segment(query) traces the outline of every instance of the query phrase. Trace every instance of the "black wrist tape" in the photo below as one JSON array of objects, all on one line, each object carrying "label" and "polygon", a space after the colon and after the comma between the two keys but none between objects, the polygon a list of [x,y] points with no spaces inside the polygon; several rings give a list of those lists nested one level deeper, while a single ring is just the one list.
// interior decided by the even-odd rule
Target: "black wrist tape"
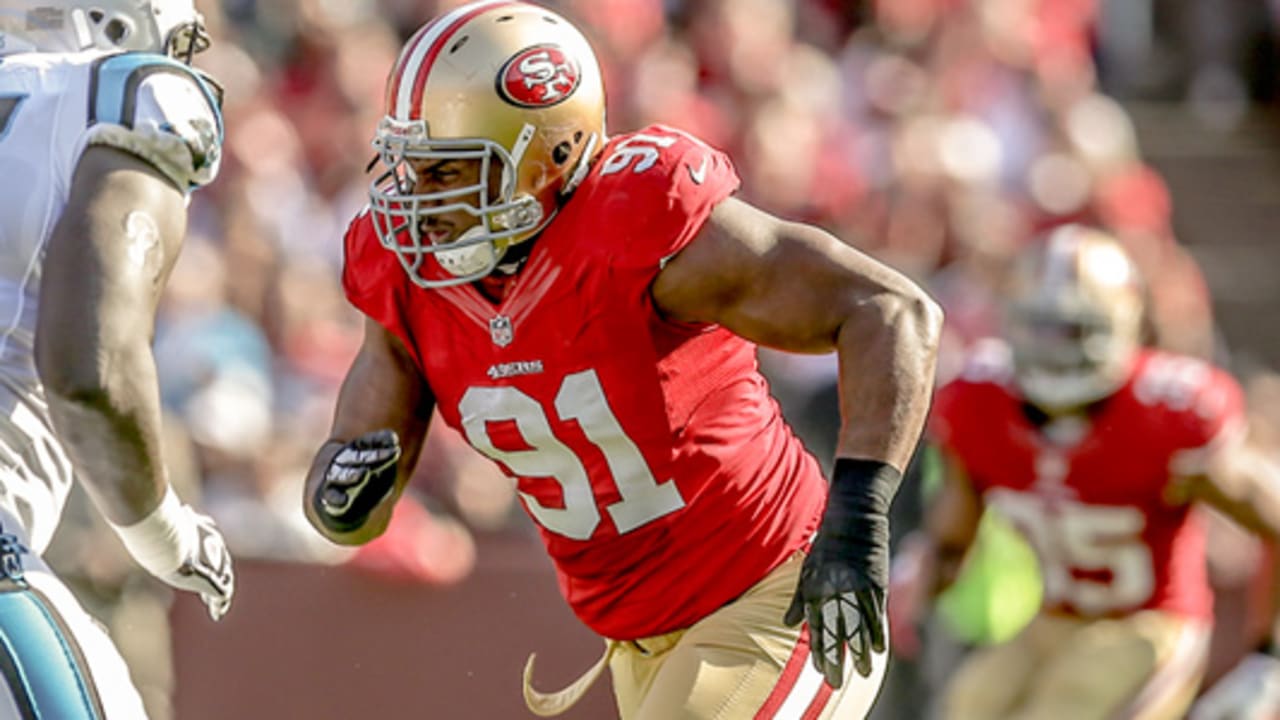
[{"label": "black wrist tape", "polygon": [[887,515],[892,501],[901,483],[902,473],[893,466],[881,461],[841,457],[836,459],[832,477],[830,494],[833,499],[838,496],[845,507],[865,513]]},{"label": "black wrist tape", "polygon": [[837,458],[833,472],[827,503],[820,531],[828,543],[833,543],[841,554],[860,563],[866,570],[869,577],[883,588],[888,584],[889,548],[890,531],[888,517],[889,508],[902,480],[902,473],[889,464],[874,460]]}]

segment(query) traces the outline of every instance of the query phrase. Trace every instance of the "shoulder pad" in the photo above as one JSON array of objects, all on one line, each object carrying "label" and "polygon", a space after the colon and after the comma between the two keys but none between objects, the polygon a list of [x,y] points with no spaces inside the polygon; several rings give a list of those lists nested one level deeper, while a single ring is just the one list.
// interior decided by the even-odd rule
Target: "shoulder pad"
[{"label": "shoulder pad", "polygon": [[220,163],[223,128],[218,87],[197,70],[163,55],[148,53],[123,53],[102,57],[92,65],[89,90],[89,144],[108,144],[137,155],[152,164],[183,189],[192,189],[212,181]]},{"label": "shoulder pad", "polygon": [[724,154],[685,132],[659,124],[614,139],[602,152],[598,165],[580,191],[587,195],[597,222],[615,229],[619,241],[610,252],[615,262],[630,265],[658,265],[684,247],[697,233],[715,205],[736,191],[740,182],[731,160]]},{"label": "shoulder pad", "polygon": [[1164,434],[1174,445],[1184,448],[1196,448],[1213,444],[1216,438],[1244,423],[1245,403],[1243,390],[1235,378],[1224,370],[1198,358],[1154,351],[1141,359],[1130,387],[1134,399],[1151,412],[1158,412],[1164,427]]}]

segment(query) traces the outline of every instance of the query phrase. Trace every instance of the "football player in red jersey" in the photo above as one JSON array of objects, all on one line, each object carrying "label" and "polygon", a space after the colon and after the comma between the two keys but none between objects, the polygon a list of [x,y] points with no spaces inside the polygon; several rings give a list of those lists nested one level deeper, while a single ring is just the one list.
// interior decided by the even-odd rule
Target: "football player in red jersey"
[{"label": "football player in red jersey", "polygon": [[1280,527],[1280,504],[1274,475],[1245,441],[1242,390],[1229,374],[1200,360],[1140,347],[1144,295],[1136,269],[1120,244],[1100,230],[1070,224],[1057,229],[1023,258],[1011,284],[1006,340],[980,343],[960,377],[938,391],[929,428],[947,457],[947,479],[926,520],[922,581],[937,591],[949,584],[974,537],[983,506],[993,506],[1011,520],[1038,553],[1043,579],[1043,611],[1010,643],[975,652],[953,677],[941,703],[945,718],[1182,718],[1204,672],[1212,607],[1205,565],[1204,529],[1194,507],[1197,501],[1215,507],[1252,530],[1274,537]]},{"label": "football player in red jersey", "polygon": [[[338,543],[361,543],[380,533],[418,455],[433,411],[510,476],[555,565],[562,593],[581,621],[607,640],[603,661],[566,692],[540,694],[525,677],[525,700],[539,715],[562,711],[607,665],[622,718],[862,717],[874,699],[885,660],[888,506],[922,429],[931,393],[941,311],[919,287],[822,230],[773,217],[732,197],[739,183],[729,158],[683,132],[660,126],[606,138],[601,74],[587,40],[567,20],[534,4],[492,0],[462,6],[428,23],[407,41],[388,81],[386,115],[374,139],[385,171],[371,186],[371,207],[353,220],[345,237],[344,285],[350,301],[368,316],[364,344],[343,385],[329,442],[319,450],[308,479],[305,506],[315,528]],[[756,343],[801,352],[839,352],[844,423],[830,489],[817,463],[786,425],[756,365]]]}]

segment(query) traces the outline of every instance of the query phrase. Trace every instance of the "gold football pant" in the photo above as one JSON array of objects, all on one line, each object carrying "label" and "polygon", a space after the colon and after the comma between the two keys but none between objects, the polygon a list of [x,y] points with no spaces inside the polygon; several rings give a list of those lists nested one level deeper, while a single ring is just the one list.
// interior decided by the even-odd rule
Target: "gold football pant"
[{"label": "gold football pant", "polygon": [[1208,624],[1156,611],[1143,611],[1124,618],[1091,620],[1041,613],[1012,641],[977,651],[962,664],[946,689],[942,713],[945,720],[1106,720],[1117,718],[1159,720],[1183,717],[1196,692],[1205,669],[1209,639]]},{"label": "gold football pant", "polygon": [[633,641],[606,640],[606,651],[600,662],[570,688],[548,696],[530,688],[531,665],[526,667],[525,690],[529,707],[542,716],[562,711],[580,696],[606,665],[611,672],[620,720],[764,720],[773,718],[803,720],[861,720],[869,712],[882,681],[887,655],[875,654],[872,675],[865,679],[855,672],[847,655],[843,688],[834,691],[814,668],[810,656],[806,623],[790,628],[781,623],[795,591],[804,555],[798,552],[740,597],[687,629]]}]

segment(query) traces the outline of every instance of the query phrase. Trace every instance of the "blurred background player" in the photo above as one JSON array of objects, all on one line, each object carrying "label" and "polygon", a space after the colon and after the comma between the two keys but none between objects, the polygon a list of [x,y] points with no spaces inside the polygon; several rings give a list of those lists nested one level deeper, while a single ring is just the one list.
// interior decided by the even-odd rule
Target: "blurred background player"
[{"label": "blurred background player", "polygon": [[1184,716],[1207,666],[1213,596],[1205,569],[1205,530],[1197,501],[1274,540],[1280,529],[1280,498],[1275,471],[1247,440],[1243,393],[1233,377],[1201,360],[1141,347],[1144,291],[1135,266],[1117,241],[1095,228],[1067,224],[1022,256],[1011,282],[1005,340],[979,343],[958,378],[938,392],[930,431],[946,457],[944,486],[927,511],[914,590],[897,597],[901,603],[948,586],[973,541],[983,506],[992,506],[1025,536],[1037,554],[1043,585],[1042,611],[1013,640],[969,655],[950,682],[940,703],[945,718],[1175,718]]},{"label": "blurred background player", "polygon": [[[785,222],[732,197],[740,182],[728,157],[690,135],[661,125],[606,138],[603,87],[592,47],[567,20],[532,3],[488,1],[460,6],[424,26],[406,44],[388,81],[386,113],[374,141],[385,170],[371,185],[371,207],[357,216],[346,233],[344,283],[350,301],[369,316],[364,343],[345,380],[329,442],[317,452],[305,504],[315,528],[338,543],[362,543],[381,534],[416,462],[433,412],[510,475],[558,570],[561,590],[579,618],[607,641],[602,661],[565,692],[546,695],[531,688],[532,657],[525,673],[526,701],[539,715],[561,713],[608,665],[621,717],[863,717],[874,700],[884,667],[889,505],[920,433],[931,390],[941,314],[918,286],[814,226]],[[820,465],[787,427],[756,366],[756,342],[795,352],[839,353],[842,416],[829,493]]]},{"label": "blurred background player", "polygon": [[9,658],[3,665],[9,692],[0,697],[0,716],[139,718],[145,714],[119,653],[42,560],[76,476],[138,564],[173,587],[200,594],[215,621],[229,609],[234,585],[231,559],[215,523],[181,501],[171,487],[161,454],[159,397],[151,344],[157,301],[184,239],[188,194],[215,178],[220,160],[222,129],[217,85],[188,66],[192,55],[208,46],[208,37],[190,0],[166,2],[9,2],[0,8],[0,160],[9,190],[0,197],[0,311],[7,319],[0,351],[0,396],[6,409],[0,424],[0,528],[3,550],[0,629]]}]

